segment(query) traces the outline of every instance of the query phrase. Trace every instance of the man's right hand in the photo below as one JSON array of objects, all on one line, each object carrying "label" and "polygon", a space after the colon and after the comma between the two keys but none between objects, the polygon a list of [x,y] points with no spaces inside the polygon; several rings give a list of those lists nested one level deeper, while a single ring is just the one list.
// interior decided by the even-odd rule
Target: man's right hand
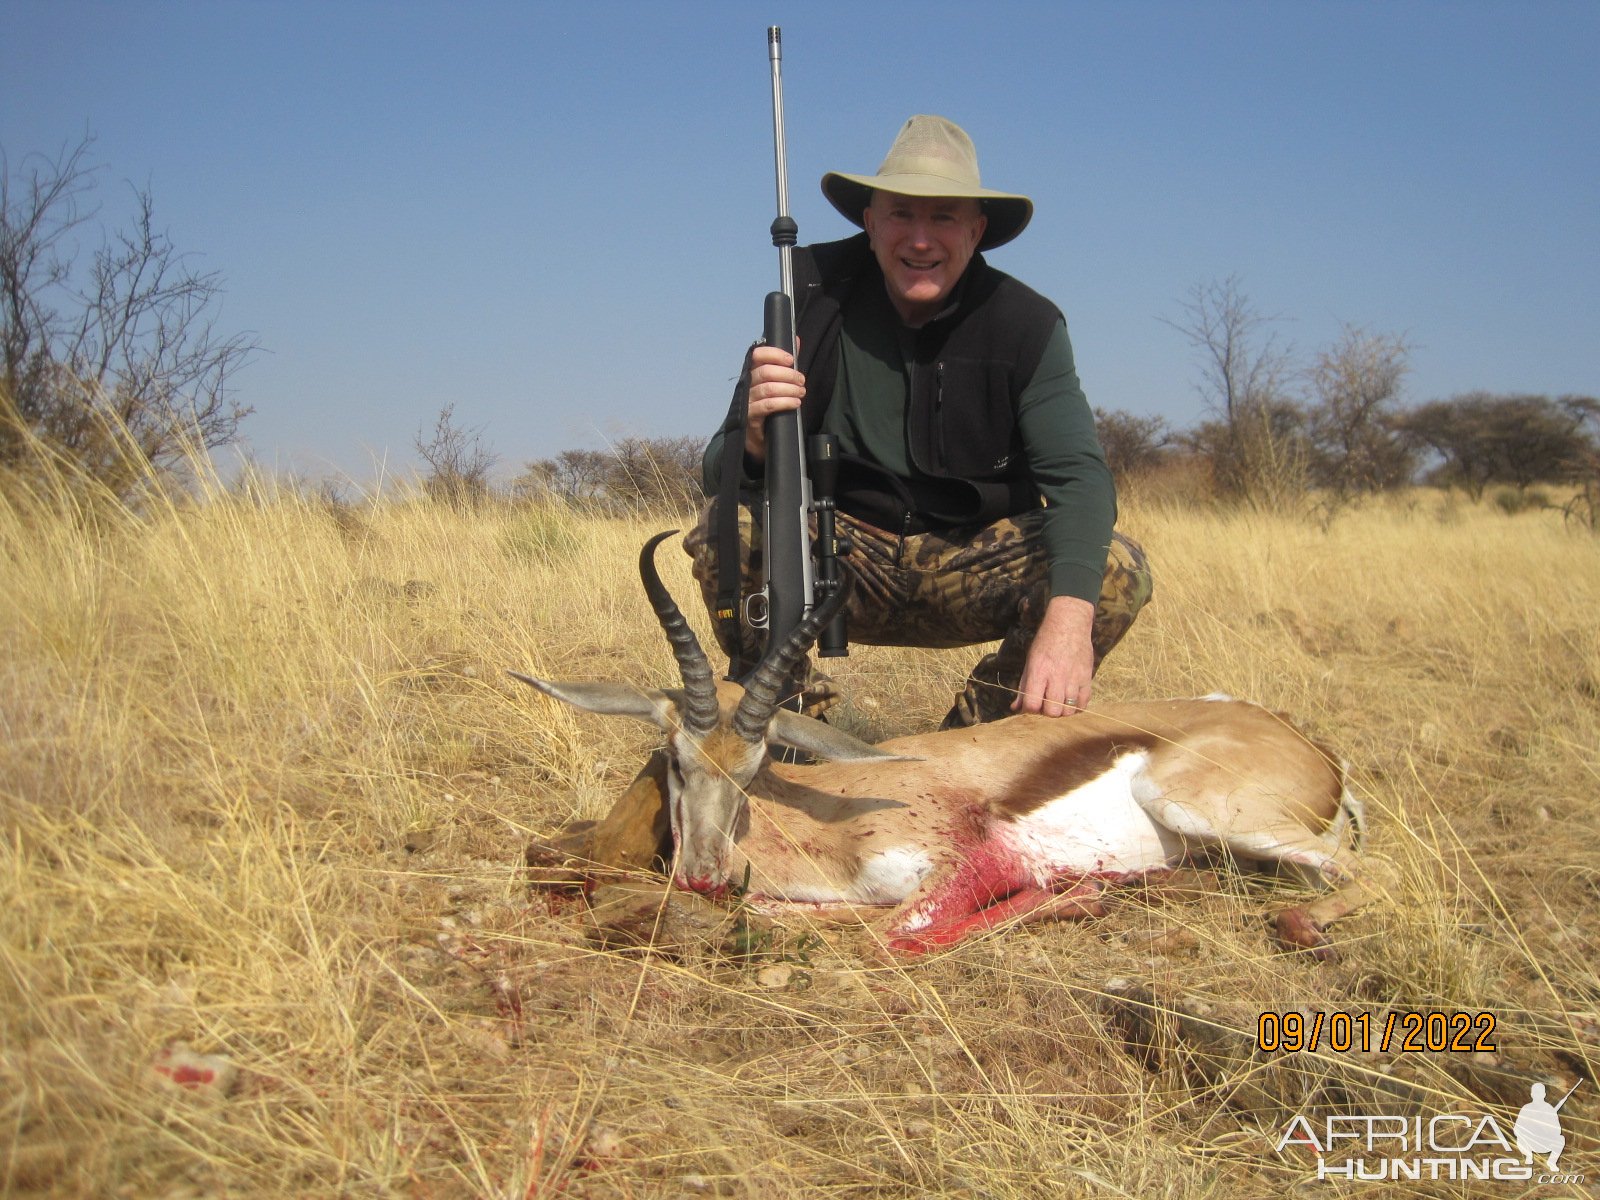
[{"label": "man's right hand", "polygon": [[753,461],[764,462],[766,455],[765,422],[769,415],[798,409],[805,394],[805,377],[795,369],[793,356],[778,347],[758,344],[750,352],[750,381],[745,443],[745,452]]}]

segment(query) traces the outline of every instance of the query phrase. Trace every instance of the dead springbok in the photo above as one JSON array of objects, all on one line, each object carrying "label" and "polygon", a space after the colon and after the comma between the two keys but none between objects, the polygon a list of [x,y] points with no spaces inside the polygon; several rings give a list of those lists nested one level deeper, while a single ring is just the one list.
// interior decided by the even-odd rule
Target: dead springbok
[{"label": "dead springbok", "polygon": [[[1278,915],[1277,934],[1290,946],[1321,951],[1324,926],[1367,899],[1351,868],[1362,815],[1336,760],[1281,718],[1256,705],[1222,697],[1105,705],[1066,719],[1020,714],[992,724],[900,738],[875,746],[780,707],[780,691],[844,595],[813,612],[787,643],[771,650],[745,687],[715,681],[710,663],[653,565],[654,550],[670,532],[651,538],[640,555],[640,576],[681,668],[683,690],[649,690],[616,682],[552,682],[516,675],[547,695],[587,711],[649,721],[666,733],[674,884],[711,896],[745,885],[749,900],[817,905],[895,905],[886,929],[891,949],[914,954],[1011,920],[1099,915],[1099,889],[1204,855],[1220,855],[1244,866],[1280,866],[1318,885],[1346,884],[1342,891]],[[767,749],[777,743],[825,760],[812,766],[775,763]]]}]

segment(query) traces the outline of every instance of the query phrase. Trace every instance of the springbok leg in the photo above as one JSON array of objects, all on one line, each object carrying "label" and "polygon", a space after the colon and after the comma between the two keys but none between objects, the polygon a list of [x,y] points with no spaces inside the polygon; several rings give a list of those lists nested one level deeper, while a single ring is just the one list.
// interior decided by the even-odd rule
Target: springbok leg
[{"label": "springbok leg", "polygon": [[657,750],[596,830],[593,858],[602,865],[624,869],[658,869],[657,858],[671,859],[670,817],[666,800],[668,757],[665,751]]},{"label": "springbok leg", "polygon": [[658,870],[671,855],[670,819],[666,804],[668,759],[664,751],[657,750],[601,822],[578,822],[552,842],[532,841],[524,853],[535,885],[557,886],[586,883],[607,871]]},{"label": "springbok leg", "polygon": [[1304,950],[1322,961],[1333,957],[1330,940],[1324,932],[1327,925],[1346,916],[1379,897],[1384,889],[1383,883],[1374,876],[1370,868],[1357,875],[1349,870],[1348,864],[1340,864],[1346,872],[1347,882],[1329,893],[1309,902],[1286,909],[1278,913],[1274,921],[1275,937],[1280,946],[1290,951]]}]

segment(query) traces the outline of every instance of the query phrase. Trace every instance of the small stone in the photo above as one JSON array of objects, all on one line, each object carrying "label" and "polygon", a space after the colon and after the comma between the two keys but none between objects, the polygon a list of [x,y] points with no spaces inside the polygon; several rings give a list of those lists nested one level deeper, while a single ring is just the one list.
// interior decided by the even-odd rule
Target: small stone
[{"label": "small stone", "polygon": [[431,848],[436,840],[436,831],[429,829],[415,829],[407,832],[402,844],[405,851],[412,854],[421,853]]},{"label": "small stone", "polygon": [[793,968],[786,964],[777,964],[762,968],[756,975],[756,982],[761,987],[775,990],[785,988],[789,985],[793,974]]}]

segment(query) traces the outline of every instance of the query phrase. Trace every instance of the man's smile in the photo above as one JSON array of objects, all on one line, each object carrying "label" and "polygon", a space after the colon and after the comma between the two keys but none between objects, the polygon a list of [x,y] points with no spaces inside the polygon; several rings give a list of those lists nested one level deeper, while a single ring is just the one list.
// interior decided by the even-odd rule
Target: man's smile
[{"label": "man's smile", "polygon": [[978,202],[972,198],[946,197],[913,197],[876,191],[862,219],[895,306],[904,322],[917,327],[938,313],[971,260],[987,223]]}]

